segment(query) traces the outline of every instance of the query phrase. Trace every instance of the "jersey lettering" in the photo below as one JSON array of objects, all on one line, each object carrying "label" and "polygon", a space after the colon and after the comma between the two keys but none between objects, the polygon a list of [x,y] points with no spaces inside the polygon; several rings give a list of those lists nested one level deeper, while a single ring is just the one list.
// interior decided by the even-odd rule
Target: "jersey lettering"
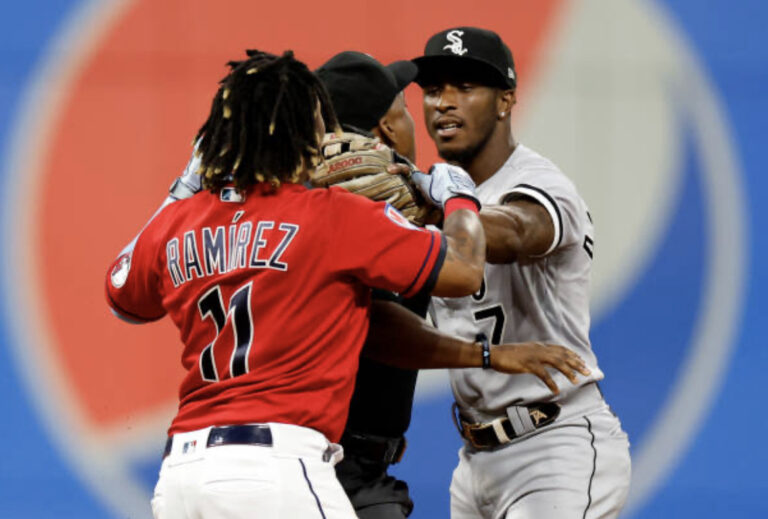
[{"label": "jersey lettering", "polygon": [[266,259],[259,259],[259,251],[264,248],[267,243],[263,238],[263,234],[265,230],[271,230],[274,226],[274,222],[268,221],[258,222],[251,258],[249,266],[252,268],[263,268],[267,267],[268,263]]},{"label": "jersey lettering", "polygon": [[237,231],[237,226],[234,224],[229,226],[228,234],[229,238],[228,243],[228,255],[227,253],[228,260],[228,264],[227,270],[229,271],[233,269],[232,254],[233,249],[234,251],[236,233]]},{"label": "jersey lettering", "polygon": [[[244,221],[238,225],[233,224],[226,230],[221,225],[214,231],[207,226],[199,230],[191,230],[184,233],[181,251],[179,238],[175,237],[167,242],[166,249],[168,273],[175,288],[195,277],[200,278],[246,268],[257,269],[265,268],[287,272],[289,265],[282,259],[299,230],[299,225],[288,223],[280,223],[273,234],[265,236],[266,232],[275,229],[275,222],[269,221],[257,222],[254,233],[252,221]],[[261,254],[268,249],[273,249],[269,257]]]},{"label": "jersey lettering", "polygon": [[203,273],[200,260],[198,253],[195,235],[193,231],[189,231],[184,234],[184,268],[187,280],[192,278],[192,270],[196,271],[197,277],[203,277]]},{"label": "jersey lettering", "polygon": [[205,265],[206,275],[211,276],[216,268],[219,274],[223,274],[226,270],[225,230],[223,226],[218,226],[214,235],[209,227],[202,228],[203,242],[203,256]]},{"label": "jersey lettering", "polygon": [[247,259],[246,249],[251,239],[252,226],[251,222],[245,222],[240,226],[234,251],[231,268],[245,268]]},{"label": "jersey lettering", "polygon": [[298,231],[299,227],[298,225],[288,224],[282,223],[284,224],[280,224],[279,229],[286,232],[282,240],[270,258],[269,264],[270,268],[273,268],[277,270],[285,271],[288,269],[288,265],[280,261],[282,254],[289,245]]},{"label": "jersey lettering", "polygon": [[168,271],[175,288],[185,281],[184,277],[181,270],[179,262],[179,240],[176,238],[172,238],[167,244],[166,251]]}]

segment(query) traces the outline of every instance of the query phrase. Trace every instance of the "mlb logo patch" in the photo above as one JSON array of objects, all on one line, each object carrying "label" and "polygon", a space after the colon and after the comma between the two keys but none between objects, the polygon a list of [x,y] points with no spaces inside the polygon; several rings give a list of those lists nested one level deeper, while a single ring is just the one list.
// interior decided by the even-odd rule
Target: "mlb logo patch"
[{"label": "mlb logo patch", "polygon": [[396,209],[394,207],[387,203],[385,207],[385,213],[388,218],[395,223],[400,226],[406,228],[415,230],[419,230],[419,228],[413,224]]},{"label": "mlb logo patch", "polygon": [[196,450],[196,444],[197,444],[196,440],[192,440],[194,441],[185,442],[183,445],[183,449],[182,447],[183,454],[192,453]]},{"label": "mlb logo patch", "polygon": [[220,192],[220,200],[223,202],[241,203],[245,201],[245,195],[241,192],[234,188],[226,187],[228,188],[223,188]]}]

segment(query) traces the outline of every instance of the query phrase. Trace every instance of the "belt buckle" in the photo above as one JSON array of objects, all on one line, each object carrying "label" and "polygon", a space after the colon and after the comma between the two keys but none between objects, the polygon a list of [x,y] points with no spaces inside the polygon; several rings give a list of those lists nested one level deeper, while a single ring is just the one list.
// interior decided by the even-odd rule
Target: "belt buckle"
[{"label": "belt buckle", "polygon": [[477,449],[484,448],[477,443],[472,432],[477,428],[472,426],[476,424],[471,424],[462,420],[461,422],[462,434],[463,437],[470,442],[471,445]]},{"label": "belt buckle", "polygon": [[490,426],[490,424],[480,423],[471,423],[467,422],[462,419],[460,423],[462,428],[462,436],[469,441],[471,445],[475,448],[480,450],[489,448],[491,446],[477,441],[473,433],[476,431],[485,429]]},{"label": "belt buckle", "polygon": [[468,422],[463,418],[456,402],[454,402],[451,408],[452,420],[461,437],[469,441],[471,445],[477,449],[481,449],[485,447],[479,444],[478,444],[471,432],[483,424],[476,424]]}]

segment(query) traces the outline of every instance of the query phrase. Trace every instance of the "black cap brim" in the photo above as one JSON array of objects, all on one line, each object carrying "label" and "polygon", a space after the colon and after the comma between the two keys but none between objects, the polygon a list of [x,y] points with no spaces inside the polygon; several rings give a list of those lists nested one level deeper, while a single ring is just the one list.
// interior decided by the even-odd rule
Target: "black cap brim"
[{"label": "black cap brim", "polygon": [[388,65],[387,67],[393,75],[397,85],[398,91],[402,91],[411,83],[416,79],[418,72],[418,67],[413,62],[402,60],[400,61],[396,61]]}]

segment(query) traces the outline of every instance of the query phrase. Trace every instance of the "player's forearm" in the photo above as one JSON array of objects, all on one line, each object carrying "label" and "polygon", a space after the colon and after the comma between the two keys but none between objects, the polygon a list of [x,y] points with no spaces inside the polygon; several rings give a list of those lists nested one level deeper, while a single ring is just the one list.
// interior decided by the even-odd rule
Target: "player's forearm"
[{"label": "player's forearm", "polygon": [[515,262],[522,248],[521,236],[524,231],[520,219],[494,207],[484,207],[480,214],[480,219],[486,235],[486,262],[494,264]]},{"label": "player's forearm", "polygon": [[432,327],[417,315],[395,302],[378,300],[373,302],[370,328],[363,352],[365,356],[382,363],[406,369],[479,367],[482,363],[482,351],[478,344],[448,335]]},{"label": "player's forearm", "polygon": [[554,229],[551,219],[545,209],[539,204],[524,200],[518,200],[505,205],[491,206],[484,206],[479,216],[486,234],[487,252],[487,263],[510,263],[522,258],[540,255],[546,252],[551,245],[554,237]]},{"label": "player's forearm", "polygon": [[471,294],[479,290],[483,278],[486,254],[486,240],[482,225],[476,212],[466,209],[459,209],[449,214],[445,220],[443,233],[447,243],[446,257],[432,293],[439,296],[450,297],[458,297]]}]

